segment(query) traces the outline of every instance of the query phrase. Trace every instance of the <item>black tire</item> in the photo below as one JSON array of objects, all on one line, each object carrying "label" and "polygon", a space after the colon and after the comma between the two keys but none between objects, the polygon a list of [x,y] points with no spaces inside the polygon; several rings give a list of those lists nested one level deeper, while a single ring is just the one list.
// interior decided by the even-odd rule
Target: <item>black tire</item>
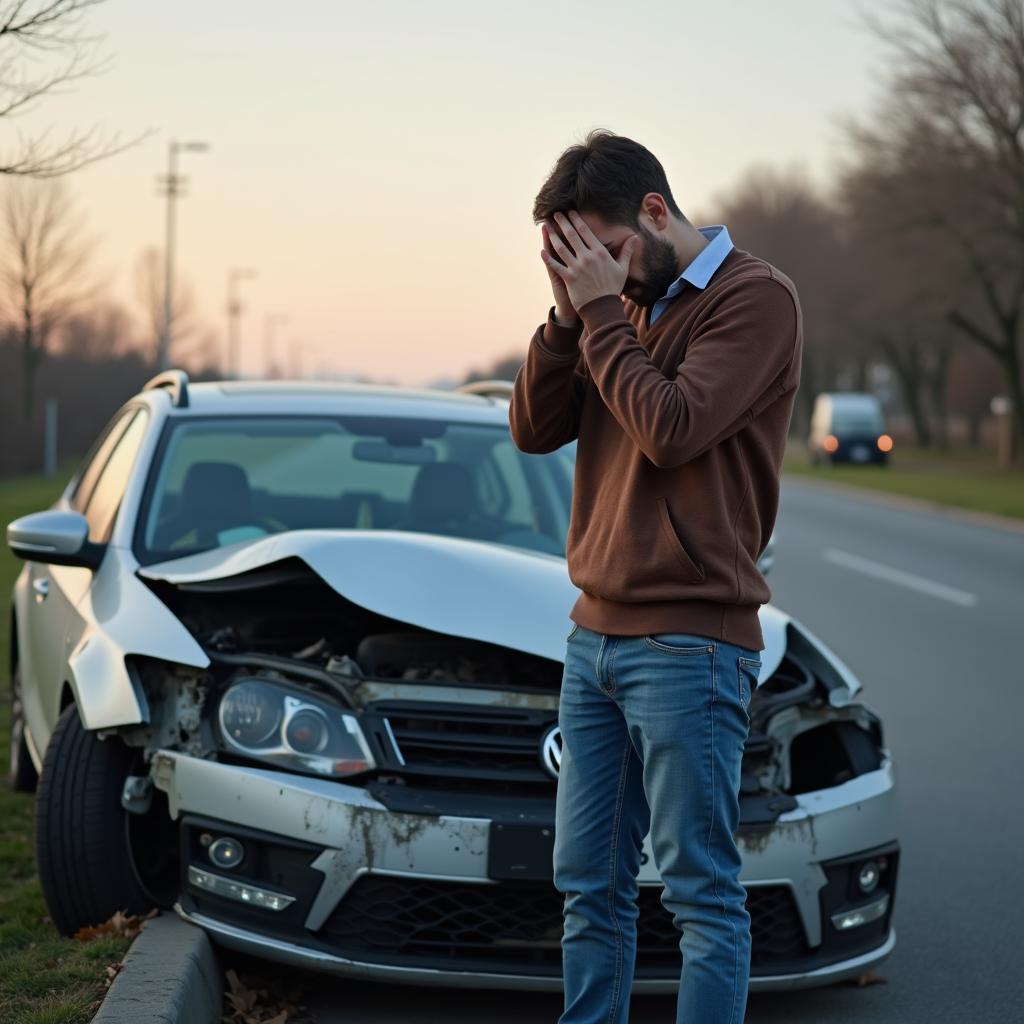
[{"label": "black tire", "polygon": [[38,774],[32,761],[24,731],[24,715],[20,666],[16,665],[12,674],[11,685],[10,727],[11,731],[10,744],[9,778],[13,791],[30,793],[36,790],[38,779]]},{"label": "black tire", "polygon": [[126,836],[126,812],[121,803],[121,793],[133,759],[131,751],[116,736],[102,740],[82,727],[75,705],[71,704],[62,713],[47,747],[37,789],[34,832],[36,862],[43,895],[51,920],[62,935],[70,936],[83,926],[95,926],[107,920],[118,910],[130,914],[145,914],[154,904],[136,880]]}]

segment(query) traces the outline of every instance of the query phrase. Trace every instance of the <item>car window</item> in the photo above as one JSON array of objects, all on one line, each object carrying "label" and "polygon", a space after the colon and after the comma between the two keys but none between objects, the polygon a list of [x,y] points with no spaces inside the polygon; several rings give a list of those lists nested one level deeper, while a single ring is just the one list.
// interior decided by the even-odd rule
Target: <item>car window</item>
[{"label": "car window", "polygon": [[491,541],[564,555],[570,507],[574,449],[541,455],[523,454],[511,442],[508,425],[364,416],[189,417],[170,424],[151,473],[134,547],[139,560],[147,563],[289,530],[314,528],[399,529]]},{"label": "car window", "polygon": [[879,412],[868,408],[863,409],[837,409],[833,417],[832,424],[833,431],[846,432],[881,432],[884,428],[883,420]]},{"label": "car window", "polygon": [[511,497],[505,514],[508,521],[528,528],[533,520],[533,495],[526,479],[523,465],[520,454],[510,439],[494,445],[492,456],[493,462],[505,485],[505,491]]},{"label": "car window", "polygon": [[89,523],[89,536],[91,541],[104,542],[108,540],[114,518],[124,492],[146,429],[148,414],[144,409],[137,409],[133,413],[124,430],[121,432],[98,476],[84,507],[84,513]]},{"label": "car window", "polygon": [[72,507],[80,512],[84,510],[101,471],[109,458],[111,452],[137,411],[136,409],[129,409],[110,421],[94,443],[92,448],[85,458],[78,475],[78,480],[70,500]]}]

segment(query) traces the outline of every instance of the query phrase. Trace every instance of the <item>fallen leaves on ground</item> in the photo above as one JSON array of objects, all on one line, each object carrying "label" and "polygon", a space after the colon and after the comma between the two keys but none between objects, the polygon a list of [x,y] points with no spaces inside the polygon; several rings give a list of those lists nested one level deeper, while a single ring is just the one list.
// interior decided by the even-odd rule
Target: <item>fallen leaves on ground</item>
[{"label": "fallen leaves on ground", "polygon": [[261,976],[247,973],[240,975],[233,969],[228,969],[225,973],[227,984],[224,995],[225,1006],[221,1024],[315,1024],[315,1020],[304,1005],[300,1003],[301,991],[286,988],[277,978],[267,983]]},{"label": "fallen leaves on ground", "polygon": [[95,926],[83,926],[72,936],[78,941],[87,942],[97,938],[115,935],[133,939],[139,934],[145,921],[156,916],[160,913],[159,909],[154,907],[146,915],[131,915],[118,910],[107,921]]}]

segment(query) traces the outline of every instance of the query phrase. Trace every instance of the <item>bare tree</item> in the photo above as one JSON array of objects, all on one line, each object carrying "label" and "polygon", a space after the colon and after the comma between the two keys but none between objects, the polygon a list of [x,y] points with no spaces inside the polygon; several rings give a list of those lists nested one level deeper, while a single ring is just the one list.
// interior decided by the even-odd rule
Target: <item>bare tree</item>
[{"label": "bare tree", "polygon": [[[155,368],[158,364],[161,339],[164,331],[165,271],[163,250],[157,247],[149,247],[140,254],[135,264],[135,290],[144,324],[145,339],[143,343],[146,357]],[[171,333],[175,351],[170,354],[172,363],[178,363],[192,355],[196,336],[199,329],[194,293],[188,282],[178,277],[173,297]]]},{"label": "bare tree", "polygon": [[[99,37],[86,35],[81,27],[85,12],[105,0],[0,0],[0,118],[12,118],[31,111],[40,100],[67,84],[105,70],[107,62],[94,58]],[[117,135],[105,142],[95,128],[74,131],[63,140],[50,141],[48,131],[35,138],[20,138],[15,152],[0,152],[0,174],[51,177],[64,174],[127,149],[152,133],[148,132],[121,144]]]},{"label": "bare tree", "polygon": [[92,244],[83,234],[83,226],[60,180],[35,181],[11,179],[7,182],[2,207],[3,244],[0,248],[0,295],[8,318],[17,331],[22,355],[23,389],[26,417],[31,417],[34,405],[35,377],[52,336],[65,319],[92,291],[85,279],[85,266]]},{"label": "bare tree", "polygon": [[847,168],[840,178],[837,194],[850,256],[848,273],[855,297],[849,311],[850,326],[875,350],[894,371],[919,444],[926,447],[937,441],[940,448],[947,447],[946,386],[952,356],[962,339],[944,317],[951,288],[959,276],[946,251],[913,232],[887,230],[891,216],[890,197],[877,191],[873,165],[863,164]]},{"label": "bare tree", "polygon": [[782,170],[758,164],[747,170],[740,180],[714,198],[714,214],[699,216],[699,223],[724,221],[735,244],[773,263],[794,280],[800,295],[804,318],[804,350],[801,386],[797,397],[800,426],[808,424],[815,394],[832,387],[839,372],[853,368],[859,377],[866,375],[862,365],[868,351],[858,335],[848,329],[849,283],[846,248],[841,230],[841,218],[829,197],[822,194],[799,166]]},{"label": "bare tree", "polygon": [[982,422],[990,416],[990,402],[1000,385],[1001,374],[1000,369],[988,352],[977,346],[964,346],[955,354],[948,382],[948,403],[950,410],[961,415],[966,419],[968,427],[968,442],[973,449],[981,446]]},{"label": "bare tree", "polygon": [[59,353],[75,359],[96,362],[107,362],[123,356],[133,347],[131,317],[121,305],[111,302],[101,302],[91,307],[68,315],[59,332]]},{"label": "bare tree", "polygon": [[1006,391],[1013,402],[1016,427],[1024,447],[1024,387],[1021,344],[1024,333],[1024,7],[1019,0],[901,0],[893,16],[867,21],[893,57],[880,114],[870,125],[850,121],[848,128],[863,189],[873,193],[875,218],[867,227],[878,238],[902,233],[917,240],[921,251],[942,254],[946,259],[906,267],[906,274],[934,273],[933,283],[943,296],[943,317],[962,337],[988,351],[1002,368]]}]

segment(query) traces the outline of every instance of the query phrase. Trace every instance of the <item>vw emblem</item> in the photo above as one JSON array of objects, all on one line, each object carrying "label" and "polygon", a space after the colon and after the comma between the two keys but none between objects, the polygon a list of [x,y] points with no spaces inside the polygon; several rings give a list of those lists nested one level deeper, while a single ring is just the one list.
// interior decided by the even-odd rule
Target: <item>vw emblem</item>
[{"label": "vw emblem", "polygon": [[559,725],[553,725],[545,734],[541,743],[540,758],[544,768],[553,778],[558,779],[562,752],[562,743]]}]

